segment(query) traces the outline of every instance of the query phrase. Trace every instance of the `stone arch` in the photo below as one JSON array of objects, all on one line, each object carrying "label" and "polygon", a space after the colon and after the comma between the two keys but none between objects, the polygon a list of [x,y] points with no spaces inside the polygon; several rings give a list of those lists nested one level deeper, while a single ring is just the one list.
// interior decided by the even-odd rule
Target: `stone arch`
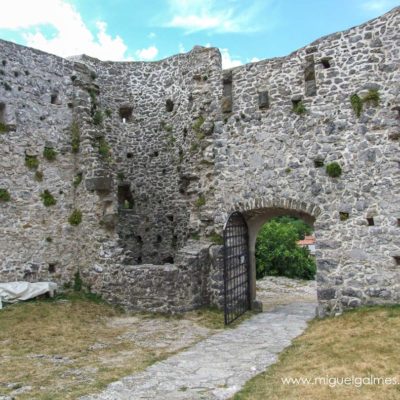
[{"label": "stone arch", "polygon": [[[270,199],[272,198],[255,198],[237,202],[225,208],[224,212],[227,218],[231,212],[237,211],[243,214],[247,222],[249,233],[250,276],[250,296],[253,307],[257,307],[256,296],[256,271],[255,248],[256,239],[259,231],[264,224],[271,218],[282,215],[291,215],[301,218],[313,226],[316,231],[318,226],[315,222],[319,219],[322,213],[322,209],[317,205],[312,203],[290,198]],[[314,234],[318,237],[318,231]]]}]

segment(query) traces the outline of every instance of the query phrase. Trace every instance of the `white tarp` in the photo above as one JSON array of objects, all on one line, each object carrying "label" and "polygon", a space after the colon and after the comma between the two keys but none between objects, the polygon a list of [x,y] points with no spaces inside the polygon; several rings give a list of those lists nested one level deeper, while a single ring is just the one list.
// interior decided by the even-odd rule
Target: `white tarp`
[{"label": "white tarp", "polygon": [[2,307],[2,302],[12,303],[23,300],[27,300],[38,296],[47,293],[52,297],[57,289],[57,284],[52,282],[37,282],[33,283],[20,281],[18,282],[0,283],[0,310]]}]

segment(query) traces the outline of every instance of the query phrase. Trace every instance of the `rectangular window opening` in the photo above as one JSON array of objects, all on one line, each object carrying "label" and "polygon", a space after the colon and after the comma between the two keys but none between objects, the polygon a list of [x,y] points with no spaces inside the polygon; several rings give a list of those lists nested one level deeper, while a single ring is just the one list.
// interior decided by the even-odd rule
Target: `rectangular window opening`
[{"label": "rectangular window opening", "polygon": [[368,226],[372,226],[376,225],[374,223],[374,219],[373,217],[369,217],[368,219],[367,217]]}]

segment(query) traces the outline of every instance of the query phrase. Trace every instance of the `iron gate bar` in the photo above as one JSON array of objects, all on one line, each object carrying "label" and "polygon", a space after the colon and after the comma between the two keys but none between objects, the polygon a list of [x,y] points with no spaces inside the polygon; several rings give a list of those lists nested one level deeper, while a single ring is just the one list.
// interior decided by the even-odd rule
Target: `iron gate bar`
[{"label": "iron gate bar", "polygon": [[235,212],[230,215],[224,229],[224,314],[225,324],[229,324],[235,320],[250,309],[250,303],[249,274],[250,270],[249,259],[248,236],[248,229],[247,224],[242,214],[238,212]]}]

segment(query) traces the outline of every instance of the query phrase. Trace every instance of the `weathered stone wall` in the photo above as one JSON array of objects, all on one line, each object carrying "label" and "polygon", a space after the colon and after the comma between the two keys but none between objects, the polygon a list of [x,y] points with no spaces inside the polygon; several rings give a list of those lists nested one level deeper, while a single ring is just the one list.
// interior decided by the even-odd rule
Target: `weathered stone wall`
[{"label": "weathered stone wall", "polygon": [[[400,81],[399,30],[400,8],[384,16],[361,26],[323,38],[288,56],[246,65],[232,70],[232,112],[227,112],[215,125],[215,148],[216,194],[214,199],[210,199],[210,208],[216,208],[215,221],[221,228],[230,210],[237,209],[244,211],[281,207],[292,203],[303,204],[297,208],[310,214],[315,204],[321,210],[316,217],[316,223],[319,299],[325,310],[375,303],[396,302],[400,301],[400,271],[393,256],[399,255],[400,247],[399,133]],[[356,116],[350,103],[350,96],[356,92],[362,99],[370,89],[377,89],[380,97],[379,104],[366,103],[360,117]],[[335,160],[342,166],[343,174],[338,178],[330,178],[321,163],[325,165]],[[303,103],[307,111],[302,116],[294,113],[292,101]],[[340,212],[349,214],[347,220],[340,220]],[[373,217],[374,226],[369,226],[368,217]]]},{"label": "weathered stone wall", "polygon": [[[108,299],[132,308],[163,311],[184,310],[206,304],[222,304],[222,270],[221,247],[210,247],[212,241],[217,243],[227,216],[235,209],[243,211],[250,225],[253,245],[259,224],[283,210],[314,219],[318,245],[318,290],[322,313],[363,304],[400,301],[399,258],[400,254],[399,131],[400,127],[399,8],[382,17],[350,30],[325,37],[288,56],[245,65],[229,71],[222,71],[219,50],[196,47],[190,52],[152,63],[103,62],[84,56],[67,60],[7,42],[0,42],[0,118],[7,131],[0,134],[0,187],[9,190],[11,201],[1,201],[0,280],[51,279],[61,283],[71,281],[75,272],[80,270],[85,282]],[[366,102],[360,117],[355,116],[349,97],[356,92],[362,99],[371,89],[378,90],[379,103]],[[341,164],[343,175],[330,179],[322,166],[333,161]],[[39,196],[47,189],[58,202],[46,208]],[[67,220],[74,210],[82,212],[82,223],[72,227]],[[25,156],[37,156],[40,165],[35,169],[25,167]],[[57,153],[55,161],[44,160],[43,147],[53,148]],[[72,151],[74,126],[79,132],[79,152]],[[300,116],[293,111],[294,106],[304,111]]]}]

